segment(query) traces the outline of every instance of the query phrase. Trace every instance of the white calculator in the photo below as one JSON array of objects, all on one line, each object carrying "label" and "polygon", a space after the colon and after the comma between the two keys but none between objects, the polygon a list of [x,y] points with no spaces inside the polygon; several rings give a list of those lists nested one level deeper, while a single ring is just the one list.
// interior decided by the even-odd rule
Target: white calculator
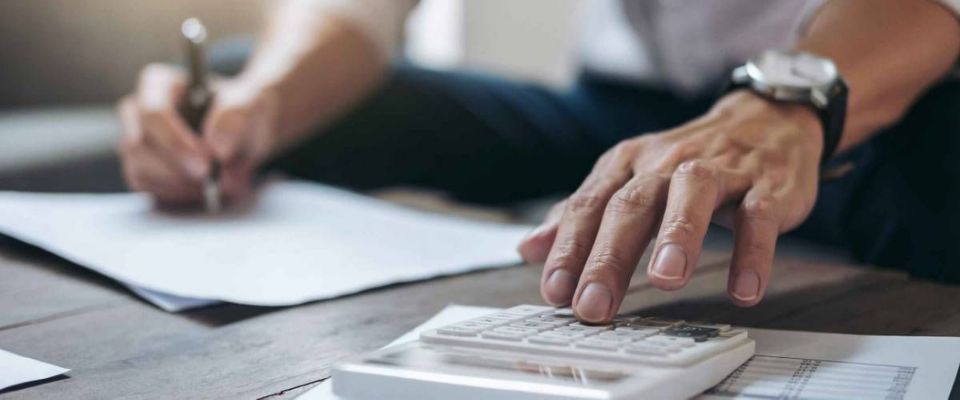
[{"label": "white calculator", "polygon": [[723,324],[692,322],[641,317],[619,318],[608,325],[597,326],[578,323],[571,310],[529,305],[521,305],[499,312],[422,333],[418,341],[377,351],[335,366],[332,375],[334,394],[348,400],[385,399],[399,400],[428,399],[501,399],[505,400],[566,399],[686,399],[697,395],[717,384],[754,354],[755,344],[746,331]]}]

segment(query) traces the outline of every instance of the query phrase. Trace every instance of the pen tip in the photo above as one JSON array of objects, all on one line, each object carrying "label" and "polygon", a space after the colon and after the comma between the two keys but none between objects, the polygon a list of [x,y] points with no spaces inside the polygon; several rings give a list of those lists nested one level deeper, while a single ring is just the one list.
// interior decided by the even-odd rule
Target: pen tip
[{"label": "pen tip", "polygon": [[200,20],[196,18],[189,18],[182,23],[181,30],[184,37],[193,42],[199,44],[205,41],[207,34],[207,30]]}]

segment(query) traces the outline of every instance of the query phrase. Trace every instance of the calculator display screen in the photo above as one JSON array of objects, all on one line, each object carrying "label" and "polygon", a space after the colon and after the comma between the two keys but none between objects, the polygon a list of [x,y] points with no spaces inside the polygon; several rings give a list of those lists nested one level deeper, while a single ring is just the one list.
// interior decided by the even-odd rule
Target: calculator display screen
[{"label": "calculator display screen", "polygon": [[578,366],[571,362],[534,360],[524,356],[473,352],[450,348],[432,347],[411,347],[398,351],[384,354],[375,359],[368,359],[366,362],[394,367],[424,369],[443,372],[452,367],[466,367],[470,369],[520,373],[566,383],[587,386],[592,386],[617,383],[629,377],[628,373],[612,369]]}]

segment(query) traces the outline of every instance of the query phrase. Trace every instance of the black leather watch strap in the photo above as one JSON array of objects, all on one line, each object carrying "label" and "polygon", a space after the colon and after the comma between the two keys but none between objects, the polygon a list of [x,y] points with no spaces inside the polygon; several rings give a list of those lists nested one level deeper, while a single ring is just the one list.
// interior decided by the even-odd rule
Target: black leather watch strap
[{"label": "black leather watch strap", "polygon": [[828,93],[828,104],[826,109],[819,109],[818,112],[823,128],[823,147],[821,159],[821,165],[826,164],[834,154],[840,142],[845,125],[847,101],[848,95],[848,88],[846,84],[842,79],[838,79],[837,84],[833,86],[832,93]]}]

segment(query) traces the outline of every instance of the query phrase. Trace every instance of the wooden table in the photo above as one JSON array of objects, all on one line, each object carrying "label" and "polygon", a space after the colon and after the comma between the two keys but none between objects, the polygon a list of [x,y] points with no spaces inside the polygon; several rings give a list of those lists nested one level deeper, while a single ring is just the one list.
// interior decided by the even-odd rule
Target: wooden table
[{"label": "wooden table", "polygon": [[[451,303],[502,307],[523,303],[540,303],[538,288],[539,267],[527,266],[475,273],[385,288],[333,300],[286,308],[266,308],[224,305],[178,314],[167,313],[145,303],[110,280],[35,249],[0,238],[0,348],[72,369],[68,377],[0,392],[1,399],[201,398],[208,399],[294,398],[328,377],[330,364],[349,354],[375,349],[412,328]],[[690,319],[712,319],[746,326],[866,334],[931,335],[960,335],[960,287],[910,280],[898,273],[848,265],[812,262],[781,251],[776,262],[774,278],[764,303],[751,309],[734,308],[725,297],[727,246],[706,250],[696,275],[684,291],[664,292],[651,288],[638,274],[621,311]]]}]

